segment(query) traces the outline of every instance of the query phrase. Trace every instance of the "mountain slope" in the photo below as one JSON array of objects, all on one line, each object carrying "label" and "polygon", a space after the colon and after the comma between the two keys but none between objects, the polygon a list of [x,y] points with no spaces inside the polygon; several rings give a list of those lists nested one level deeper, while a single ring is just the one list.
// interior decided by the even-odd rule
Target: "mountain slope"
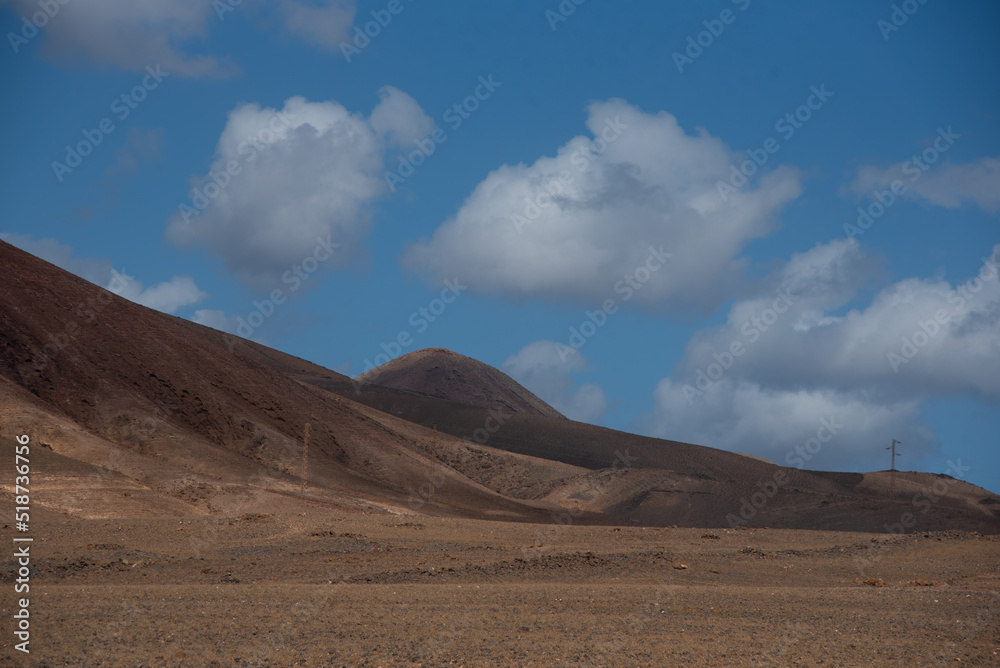
[{"label": "mountain slope", "polygon": [[[732,526],[733,522],[747,526],[885,532],[909,512],[918,519],[910,531],[942,530],[960,527],[985,533],[1000,533],[1000,496],[953,478],[926,473],[899,473],[895,497],[890,495],[891,483],[883,473],[836,473],[785,468],[766,460],[707,447],[635,435],[586,424],[529,413],[506,412],[392,388],[356,382],[315,379],[309,382],[390,414],[497,449],[572,465],[577,473],[551,482],[541,496],[524,496],[566,507],[577,506],[610,516],[620,523],[714,527]],[[537,494],[538,487],[504,488],[506,495]],[[496,483],[454,463],[450,464],[489,487]],[[773,491],[774,480],[780,481],[775,494],[766,494],[759,508],[749,500],[760,502],[762,489]]]},{"label": "mountain slope", "polygon": [[[56,453],[99,468],[109,459],[129,460],[133,480],[146,480],[161,493],[172,478],[191,476],[201,484],[274,486],[290,493],[306,478],[313,497],[344,506],[388,507],[397,512],[410,512],[413,504],[427,511],[513,519],[546,519],[546,513],[535,505],[507,499],[425,455],[429,443],[455,457],[477,458],[497,467],[522,465],[530,459],[487,450],[344,399],[291,377],[344,378],[312,364],[132,303],[0,241],[0,270],[5,288],[0,293],[0,398],[4,399],[0,437],[42,432]],[[414,493],[429,480],[437,481],[433,494],[412,504]],[[305,425],[310,425],[309,449],[304,448]]]}]

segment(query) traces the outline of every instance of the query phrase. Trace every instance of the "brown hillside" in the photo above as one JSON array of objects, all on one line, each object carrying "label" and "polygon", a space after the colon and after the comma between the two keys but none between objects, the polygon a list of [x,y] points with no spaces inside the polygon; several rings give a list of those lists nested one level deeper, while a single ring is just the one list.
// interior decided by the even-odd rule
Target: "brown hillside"
[{"label": "brown hillside", "polygon": [[[82,468],[74,469],[62,459],[53,460],[54,471],[64,471],[67,485],[52,480],[50,491],[39,496],[50,508],[92,513],[121,503],[123,490],[108,492],[106,481],[124,476],[123,485],[143,487],[129,498],[173,497],[190,500],[190,513],[206,512],[223,507],[215,499],[257,499],[297,493],[305,476],[309,500],[355,509],[370,508],[412,513],[415,506],[425,511],[513,519],[546,519],[547,514],[535,506],[507,499],[428,457],[423,451],[431,446],[485,466],[515,469],[531,459],[479,447],[373,410],[294,379],[288,374],[333,379],[344,377],[295,358],[129,302],[0,241],[0,269],[5,290],[0,291],[0,438],[27,433],[44,440],[58,456],[77,460]],[[96,487],[88,508],[69,497],[65,491],[79,485]],[[303,436],[307,422],[312,430],[309,451],[304,458]],[[536,475],[545,478],[547,468],[564,466],[531,463]],[[429,480],[435,481],[432,494],[414,496]],[[164,505],[165,512],[176,513],[175,505]]]},{"label": "brown hillside", "polygon": [[[577,474],[550,483],[543,495],[523,497],[610,515],[617,523],[661,526],[726,527],[734,517],[745,526],[884,532],[895,527],[905,513],[912,513],[918,520],[907,531],[927,531],[960,528],[988,533],[1000,533],[1000,496],[970,484],[929,473],[898,473],[896,496],[890,499],[890,480],[885,474],[839,473],[791,469],[760,459],[707,447],[640,436],[568,420],[527,413],[499,413],[502,423],[497,423],[497,411],[390,388],[347,381],[313,379],[314,384],[396,416],[493,448],[576,466]],[[459,461],[448,463],[483,484],[514,497],[537,492],[537,488],[505,483],[500,476],[479,477],[479,472],[464,469]],[[777,477],[784,482],[760,509],[743,505]],[[945,494],[934,493],[934,483],[947,485]],[[927,493],[936,501],[926,504]]]},{"label": "brown hillside", "polygon": [[[1,242],[0,267],[5,288],[0,294],[0,438],[7,448],[16,434],[30,434],[39,445],[37,465],[46,472],[34,490],[43,512],[85,517],[205,514],[323,505],[343,511],[467,516],[472,518],[563,523],[570,508],[573,522],[727,527],[768,480],[784,477],[779,490],[740,524],[789,528],[885,531],[905,513],[919,511],[913,531],[960,528],[1000,534],[999,497],[975,486],[929,474],[899,474],[896,498],[888,498],[890,484],[885,475],[799,471],[717,449],[638,436],[566,420],[497,369],[442,349],[416,352],[365,375],[402,388],[359,382],[297,358],[132,303]],[[926,509],[913,500],[936,485],[943,490]],[[303,443],[307,423],[311,431],[308,451]]]}]

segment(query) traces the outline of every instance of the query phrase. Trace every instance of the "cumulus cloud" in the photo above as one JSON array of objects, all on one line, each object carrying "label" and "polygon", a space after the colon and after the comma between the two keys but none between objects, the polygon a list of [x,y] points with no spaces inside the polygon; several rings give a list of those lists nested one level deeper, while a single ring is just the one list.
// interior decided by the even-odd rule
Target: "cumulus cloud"
[{"label": "cumulus cloud", "polygon": [[[200,309],[195,311],[190,320],[198,324],[263,345],[271,347],[273,345],[267,338],[260,336],[258,328],[248,325],[246,316],[235,315],[227,316],[224,310],[206,309]],[[227,345],[232,345],[232,338],[226,338]]]},{"label": "cumulus cloud", "polygon": [[205,299],[208,295],[197,287],[193,279],[188,276],[176,276],[169,280],[147,288],[130,276],[124,276],[125,286],[117,293],[134,302],[165,313],[175,313],[185,307],[199,302]]},{"label": "cumulus cloud", "polygon": [[286,29],[291,33],[316,46],[331,50],[338,50],[341,43],[347,40],[349,31],[353,24],[356,8],[353,0],[327,0],[318,6],[290,0],[285,0],[280,5],[283,13]]},{"label": "cumulus cloud", "polygon": [[226,333],[235,334],[237,326],[237,318],[234,316],[227,316],[223,310],[200,309],[195,311],[191,320],[196,323],[219,330]]},{"label": "cumulus cloud", "polygon": [[[157,64],[172,75],[193,77],[208,76],[228,76],[238,71],[235,65],[211,54],[197,53],[196,44],[206,41],[211,31],[236,12],[250,12],[253,16],[262,15],[260,23],[266,26],[277,21],[290,34],[312,45],[334,50],[347,38],[355,16],[355,0],[327,0],[318,4],[309,1],[287,0],[274,4],[259,0],[245,0],[238,3],[225,0],[92,0],[67,2],[59,0],[58,10],[44,26],[43,53],[58,61],[73,64],[81,62],[100,67],[113,67],[138,71]],[[0,0],[16,15],[30,18],[42,10],[37,0]],[[27,41],[16,44],[15,49],[23,48]]]},{"label": "cumulus cloud", "polygon": [[[207,175],[194,180],[190,201],[182,205],[169,222],[166,236],[179,246],[205,246],[223,258],[228,268],[245,282],[265,287],[273,286],[305,258],[319,254],[326,267],[341,266],[359,255],[362,240],[370,226],[370,205],[387,191],[382,175],[386,148],[434,125],[410,96],[390,86],[380,90],[380,100],[369,117],[350,112],[336,101],[310,102],[301,97],[291,97],[280,111],[248,103],[233,110],[217,144],[216,155]],[[331,259],[324,245],[341,244]]]},{"label": "cumulus cloud", "polygon": [[782,465],[815,470],[833,470],[846,468],[885,469],[882,448],[894,438],[902,440],[914,458],[935,452],[939,445],[932,431],[919,424],[919,403],[914,401],[884,403],[862,392],[839,392],[827,389],[767,389],[756,383],[723,378],[703,397],[692,403],[680,384],[667,377],[659,383],[654,394],[654,411],[640,420],[641,430],[651,435],[762,456]]},{"label": "cumulus cloud", "polygon": [[74,250],[71,246],[63,244],[52,238],[35,239],[29,235],[7,232],[0,232],[0,239],[80,277],[95,284],[105,287],[110,283],[113,267],[110,260],[94,258],[79,258],[74,255]]},{"label": "cumulus cloud", "polygon": [[739,282],[746,259],[739,256],[744,243],[773,231],[779,208],[802,192],[797,173],[785,167],[770,172],[723,199],[716,184],[729,179],[731,166],[746,158],[703,130],[691,136],[668,113],[647,114],[619,99],[590,105],[587,122],[590,135],[573,137],[552,156],[541,157],[531,164],[504,165],[489,174],[474,190],[455,215],[439,227],[431,238],[410,246],[403,258],[405,266],[434,280],[453,275],[468,276],[471,287],[482,292],[513,297],[568,298],[593,304],[614,296],[614,285],[645,263],[651,245],[674,255],[636,294],[636,301],[648,307],[709,307],[725,299]]},{"label": "cumulus cloud", "polygon": [[[684,376],[696,376],[732,348],[736,342],[745,348],[730,371],[772,386],[802,385],[846,390],[866,386],[892,399],[973,392],[993,401],[1000,399],[1000,285],[997,270],[1000,246],[986,251],[968,280],[952,284],[945,280],[909,278],[884,287],[867,305],[836,316],[833,312],[852,301],[865,278],[874,274],[874,266],[854,242],[839,239],[794,256],[777,276],[777,286],[769,293],[733,304],[725,324],[692,338],[677,369]],[[919,345],[915,355],[910,346],[915,339]]]},{"label": "cumulus cloud", "polygon": [[555,342],[541,339],[528,345],[504,362],[501,369],[561,413],[573,420],[597,424],[604,418],[608,405],[603,390],[595,384],[585,384],[577,388],[570,374],[585,368],[585,362],[577,350],[564,351],[565,361],[561,358]]},{"label": "cumulus cloud", "polygon": [[171,314],[205,299],[208,295],[199,288],[190,276],[175,276],[169,280],[147,288],[134,277],[115,270],[108,259],[75,257],[73,248],[50,238],[36,239],[26,235],[5,232],[0,234],[1,239],[59,267],[134,302],[156,310]]},{"label": "cumulus cloud", "polygon": [[909,161],[885,168],[870,166],[861,166],[851,187],[855,192],[867,193],[871,191],[888,189],[894,180],[899,180],[906,188],[902,196],[950,209],[957,208],[969,202],[990,213],[1000,211],[1000,158],[987,157],[976,162],[961,164],[950,163],[939,166],[928,165],[925,171],[916,161]]},{"label": "cumulus cloud", "polygon": [[378,92],[379,102],[370,115],[369,122],[372,128],[379,136],[384,137],[387,144],[394,147],[410,147],[413,142],[429,135],[435,127],[433,120],[425,114],[419,105],[413,98],[390,86],[385,86]]},{"label": "cumulus cloud", "polygon": [[940,279],[906,279],[884,287],[862,308],[846,309],[875,268],[855,241],[836,240],[795,255],[776,275],[768,292],[733,303],[725,323],[694,335],[671,376],[658,384],[655,411],[640,420],[640,429],[662,436],[700,438],[698,442],[769,456],[794,446],[824,414],[837,413],[850,428],[825,455],[824,466],[854,466],[879,439],[906,438],[913,454],[929,453],[937,444],[932,434],[918,425],[921,402],[933,397],[972,394],[987,402],[1000,402],[1000,244],[986,252],[969,279],[954,284]]},{"label": "cumulus cloud", "polygon": [[[101,67],[108,66],[140,71],[151,65],[159,65],[164,71],[181,76],[225,75],[233,71],[232,66],[223,64],[213,56],[188,53],[190,42],[205,40],[211,23],[217,21],[211,0],[89,0],[85,2],[59,3],[59,12],[48,21],[42,46],[44,53],[60,61],[74,63],[81,61]],[[17,15],[30,16],[40,10],[36,0],[4,0]]]}]

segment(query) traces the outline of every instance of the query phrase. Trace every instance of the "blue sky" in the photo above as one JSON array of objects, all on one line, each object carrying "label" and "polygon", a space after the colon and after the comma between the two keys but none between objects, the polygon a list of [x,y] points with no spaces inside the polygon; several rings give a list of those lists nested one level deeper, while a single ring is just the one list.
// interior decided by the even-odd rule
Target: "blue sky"
[{"label": "blue sky", "polygon": [[991,2],[817,3],[726,1],[695,3],[521,2],[465,3],[182,0],[59,2],[3,0],[4,82],[3,238],[102,285],[112,285],[114,270],[131,278],[120,292],[139,303],[245,336],[354,376],[394,354],[440,345],[500,367],[571,417],[606,426],[761,455],[781,463],[836,470],[887,469],[889,442],[902,440],[900,468],[944,472],[950,459],[972,467],[969,481],[1000,489],[1000,294],[997,214],[1000,209],[1000,7]]}]

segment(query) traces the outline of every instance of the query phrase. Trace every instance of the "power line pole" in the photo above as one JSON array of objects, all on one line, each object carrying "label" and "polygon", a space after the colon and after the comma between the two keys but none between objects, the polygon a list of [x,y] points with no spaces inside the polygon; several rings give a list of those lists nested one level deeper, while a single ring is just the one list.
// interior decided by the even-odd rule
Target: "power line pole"
[{"label": "power line pole", "polygon": [[887,450],[891,450],[891,467],[890,471],[891,475],[891,484],[890,493],[891,497],[895,497],[895,487],[896,469],[895,460],[898,454],[900,456],[902,455],[896,451],[896,444],[901,444],[903,443],[893,438],[891,446],[886,448]]},{"label": "power line pole", "polygon": [[888,450],[892,450],[891,471],[896,471],[895,458],[902,455],[896,451],[896,444],[901,444],[903,443],[893,438],[891,446],[886,448]]},{"label": "power line pole", "polygon": [[300,493],[304,493],[307,485],[308,467],[308,453],[310,438],[310,423],[306,423],[304,429],[304,439],[302,459],[300,473],[301,471],[301,482]]}]

